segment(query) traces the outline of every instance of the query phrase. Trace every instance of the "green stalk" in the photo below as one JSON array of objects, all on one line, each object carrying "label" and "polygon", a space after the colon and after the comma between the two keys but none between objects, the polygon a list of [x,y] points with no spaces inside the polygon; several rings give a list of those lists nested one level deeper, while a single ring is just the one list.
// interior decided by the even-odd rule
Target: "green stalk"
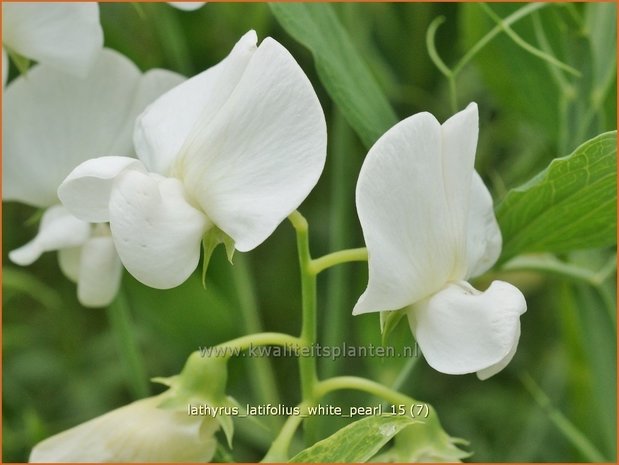
[{"label": "green stalk", "polygon": [[[316,276],[311,270],[311,258],[309,248],[308,222],[297,210],[288,217],[295,230],[297,237],[297,248],[299,259],[301,278],[302,300],[302,327],[300,339],[304,346],[309,347],[316,342],[317,323],[316,308]],[[316,359],[313,357],[306,357],[300,356],[299,360],[302,395],[303,400],[311,402],[314,397],[314,387],[317,381]]]},{"label": "green stalk", "polygon": [[316,275],[325,270],[336,265],[357,261],[368,261],[368,254],[367,250],[364,246],[363,248],[349,249],[342,250],[325,255],[310,262],[310,271]]},{"label": "green stalk", "polygon": [[435,43],[435,39],[436,33],[441,24],[445,22],[445,17],[439,16],[433,21],[428,28],[426,35],[426,47],[431,60],[443,75],[447,78],[449,85],[451,109],[453,113],[457,112],[457,92],[455,79],[456,75],[456,72],[448,67],[444,62],[438,53]]},{"label": "green stalk", "polygon": [[[267,453],[261,462],[264,463],[282,463],[288,461],[289,457],[289,452],[290,445],[299,426],[304,416],[300,415],[290,415],[287,419],[278,435],[273,442]],[[307,409],[307,405],[303,403],[298,405],[302,412]]]},{"label": "green stalk", "polygon": [[269,332],[267,333],[261,333],[244,336],[214,346],[219,350],[213,352],[228,359],[239,352],[246,350],[253,346],[264,346],[268,345],[281,346],[293,346],[297,348],[301,346],[301,339],[284,333]]},{"label": "green stalk", "polygon": [[395,405],[401,404],[408,405],[419,403],[408,396],[401,393],[374,381],[364,378],[352,376],[340,376],[321,381],[316,387],[316,397],[320,398],[332,391],[347,389],[361,391],[368,393],[385,400]]},{"label": "green stalk", "polygon": [[116,298],[107,308],[107,313],[110,326],[115,336],[118,349],[125,372],[129,387],[134,398],[143,398],[148,396],[150,392],[147,374],[142,356],[138,347],[131,319],[129,305],[126,297],[121,287]]},{"label": "green stalk", "polygon": [[502,24],[504,25],[497,25],[483,37],[472,47],[467,52],[453,68],[453,72],[454,76],[457,76],[464,66],[501,32],[505,26],[510,26],[533,12],[539,10],[548,6],[550,4],[544,3],[531,3],[519,9],[507,17],[503,19]]},{"label": "green stalk", "polygon": [[522,48],[529,53],[545,61],[551,65],[557,68],[567,72],[575,76],[580,77],[581,73],[572,67],[560,61],[551,54],[536,48],[523,39],[512,29],[485,3],[479,3],[480,6],[505,33],[507,35],[511,38],[514,43]]}]

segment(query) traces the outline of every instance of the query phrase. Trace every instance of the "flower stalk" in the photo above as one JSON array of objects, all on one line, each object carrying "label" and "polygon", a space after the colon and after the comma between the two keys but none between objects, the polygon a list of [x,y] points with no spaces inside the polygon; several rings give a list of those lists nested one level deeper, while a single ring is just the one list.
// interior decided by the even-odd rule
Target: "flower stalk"
[{"label": "flower stalk", "polygon": [[[317,323],[316,308],[316,274],[312,272],[312,261],[309,249],[308,221],[296,210],[288,217],[296,232],[297,240],[297,247],[301,276],[302,300],[302,326],[300,339],[302,345],[310,347],[316,340]],[[301,382],[302,397],[305,402],[311,402],[314,397],[314,387],[317,381],[316,359],[312,357],[300,357],[299,362]]]}]

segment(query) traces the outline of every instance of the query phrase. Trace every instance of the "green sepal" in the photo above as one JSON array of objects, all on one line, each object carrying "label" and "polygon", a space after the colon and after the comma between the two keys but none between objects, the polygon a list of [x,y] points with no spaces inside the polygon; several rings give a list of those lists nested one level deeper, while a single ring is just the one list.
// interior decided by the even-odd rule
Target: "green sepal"
[{"label": "green sepal", "polygon": [[402,310],[380,312],[380,325],[381,329],[382,341],[383,346],[386,345],[387,340],[389,336],[398,325],[406,313],[406,309],[400,309]]},{"label": "green sepal", "polygon": [[[229,447],[232,448],[232,442],[234,431],[234,426],[233,421],[231,416],[225,415],[217,415],[216,419],[219,423],[223,431],[227,441]],[[227,404],[222,406],[234,406],[234,403],[227,399]]]},{"label": "green sepal", "polygon": [[[155,382],[166,385],[169,389],[165,398],[159,406],[168,409],[184,409],[190,404],[206,404],[212,407],[232,407],[237,405],[236,401],[226,395],[227,373],[227,357],[204,357],[198,352],[194,352],[189,357],[181,373],[170,377],[159,377],[151,379]],[[217,415],[215,418],[224,432],[229,446],[232,447],[234,428],[232,417],[225,415]]]},{"label": "green sepal", "polygon": [[31,216],[26,219],[25,224],[25,225],[29,226],[33,226],[37,224],[41,221],[46,209],[42,208],[40,208],[35,211]]},{"label": "green sepal", "polygon": [[204,234],[202,242],[203,252],[202,283],[203,287],[206,287],[206,275],[209,263],[213,252],[218,245],[223,243],[226,250],[228,261],[232,264],[234,252],[235,252],[235,245],[234,240],[220,229],[214,226]]},{"label": "green sepal", "polygon": [[450,436],[444,431],[433,409],[423,423],[414,423],[401,430],[394,439],[394,444],[392,448],[373,458],[371,462],[390,462],[405,463],[428,462],[436,463],[449,462],[459,462],[473,454],[457,447],[468,445],[468,441]]},{"label": "green sepal", "polygon": [[27,58],[11,49],[5,46],[7,53],[10,57],[13,62],[16,66],[21,75],[26,75],[30,67],[31,61]]}]

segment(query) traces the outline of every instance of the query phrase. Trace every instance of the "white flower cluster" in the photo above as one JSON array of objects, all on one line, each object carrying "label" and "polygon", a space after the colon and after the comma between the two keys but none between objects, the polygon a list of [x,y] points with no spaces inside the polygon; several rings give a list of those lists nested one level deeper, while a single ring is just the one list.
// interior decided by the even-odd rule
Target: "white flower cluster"
[{"label": "white flower cluster", "polygon": [[[202,241],[218,240],[244,253],[260,245],[306,198],[322,174],[326,156],[327,132],[323,111],[311,83],[290,53],[274,39],[266,38],[259,44],[254,30],[243,35],[224,61],[189,79],[165,70],[142,72],[122,54],[102,48],[103,37],[96,3],[3,3],[3,78],[6,83],[9,56],[31,58],[39,63],[6,87],[3,102],[3,198],[45,209],[36,238],[9,255],[12,262],[29,266],[44,252],[57,250],[62,272],[77,283],[78,297],[84,306],[106,306],[114,299],[120,284],[123,266],[143,284],[163,289],[180,285],[198,266]],[[514,355],[520,334],[520,316],[527,306],[518,288],[497,280],[482,294],[466,281],[490,269],[501,252],[501,236],[492,208],[492,198],[474,168],[478,129],[477,105],[471,104],[442,125],[429,113],[414,114],[387,131],[369,151],[357,183],[356,202],[369,256],[369,284],[352,313],[383,312],[405,309],[411,328],[429,364],[444,374],[477,373],[483,380],[504,368]],[[179,417],[174,411],[160,410],[156,397],[129,405],[46,440],[34,448],[32,461],[147,461],[151,459],[205,461],[213,459],[215,426]],[[147,417],[149,428],[136,427],[133,423]],[[166,451],[179,451],[179,455],[158,455]]]}]

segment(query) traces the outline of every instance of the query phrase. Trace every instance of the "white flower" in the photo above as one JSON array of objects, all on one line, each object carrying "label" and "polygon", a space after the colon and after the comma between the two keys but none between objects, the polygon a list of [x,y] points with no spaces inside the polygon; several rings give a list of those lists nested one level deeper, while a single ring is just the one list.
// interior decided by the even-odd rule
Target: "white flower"
[{"label": "white flower", "polygon": [[184,408],[180,410],[159,407],[165,399],[165,394],[143,399],[107,413],[47,439],[36,445],[32,451],[29,462],[209,462],[213,457],[217,443],[214,434],[219,428],[218,422],[210,416],[189,416]]},{"label": "white flower", "polygon": [[6,49],[50,67],[82,77],[86,75],[96,59],[103,46],[103,34],[99,19],[98,3],[92,2],[55,3],[2,2],[3,83],[6,83],[8,69],[6,57]]},{"label": "white flower", "polygon": [[202,7],[206,2],[189,1],[190,2],[168,2],[170,5],[178,9],[185,11],[193,11],[198,9]]},{"label": "white flower", "polygon": [[156,70],[143,74],[125,57],[110,50],[103,50],[87,77],[82,79],[59,72],[46,65],[36,65],[28,74],[13,81],[4,92],[3,107],[3,201],[12,200],[45,209],[38,233],[34,240],[9,254],[11,261],[23,266],[33,263],[45,251],[59,250],[60,267],[68,277],[78,283],[78,299],[86,306],[105,306],[113,299],[118,289],[122,269],[107,225],[92,225],[76,218],[58,203],[57,189],[64,178],[80,163],[92,157],[108,153],[132,154],[131,132],[137,115],[158,96],[183,80],[181,76],[162,70]]},{"label": "white flower", "polygon": [[353,310],[353,314],[400,309],[406,307],[410,326],[428,363],[437,370],[449,374],[477,373],[479,379],[486,379],[504,368],[514,355],[520,335],[520,315],[526,311],[526,302],[520,291],[506,282],[494,281],[484,293],[477,291],[465,280],[483,273],[495,263],[501,251],[501,235],[493,212],[491,196],[474,168],[478,131],[477,106],[473,103],[441,125],[429,112],[416,114],[397,124],[381,137],[370,150],[361,171],[356,192],[357,208],[369,254],[369,284]]},{"label": "white flower", "polygon": [[285,217],[302,202],[316,183],[323,169],[326,153],[326,132],[324,116],[316,95],[307,77],[286,49],[273,39],[267,38],[256,48],[256,32],[250,31],[241,38],[232,51],[222,62],[173,89],[154,102],[138,119],[134,139],[139,161],[120,157],[105,157],[88,161],[76,168],[60,186],[59,195],[64,205],[79,219],[94,222],[109,222],[116,247],[124,266],[140,281],[150,286],[163,289],[174,287],[186,280],[199,263],[201,238],[222,237],[233,241],[236,249],[243,252],[253,249],[265,240]]}]

